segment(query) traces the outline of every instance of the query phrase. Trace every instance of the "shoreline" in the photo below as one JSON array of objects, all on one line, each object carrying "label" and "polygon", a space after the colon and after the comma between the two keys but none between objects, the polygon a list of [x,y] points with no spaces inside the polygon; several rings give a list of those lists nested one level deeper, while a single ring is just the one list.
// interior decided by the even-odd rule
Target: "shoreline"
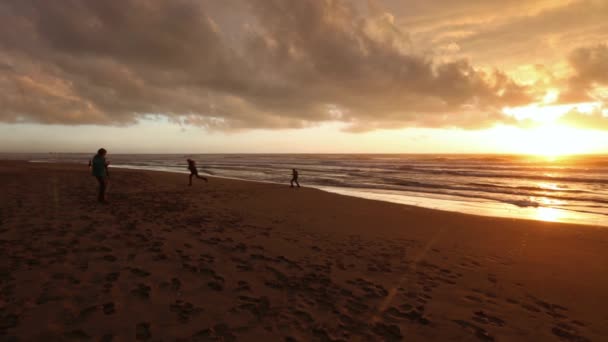
[{"label": "shoreline", "polygon": [[[453,215],[481,219],[485,219],[501,221],[508,221],[515,224],[519,223],[526,224],[541,224],[579,228],[589,228],[602,230],[608,228],[608,226],[597,225],[593,224],[584,224],[571,222],[549,221],[511,216],[495,216],[447,210],[403,203],[396,201],[389,201],[384,199],[372,198],[347,194],[328,190],[316,186],[302,186],[299,190],[307,189],[307,191],[318,191],[327,195],[362,201],[363,203],[368,202],[374,202],[380,205],[387,205],[401,207],[408,210],[413,210],[439,214],[448,216]],[[248,183],[252,185],[268,185],[278,189],[290,188],[290,190],[299,191],[296,188],[292,189],[286,184],[276,182],[256,180],[252,180],[230,177],[214,175],[208,173],[204,173],[207,178],[238,183]],[[134,167],[125,165],[121,166],[112,165],[110,169],[122,170],[134,172],[155,173],[171,175],[189,175],[188,171],[175,171],[162,169],[150,169]],[[67,167],[71,169],[76,165],[82,165],[75,163],[41,162],[36,162],[40,164],[46,164],[59,167]],[[13,161],[8,160],[0,162],[19,163],[24,161]],[[91,171],[85,167],[87,174]],[[27,163],[33,163],[30,161],[25,161]]]},{"label": "shoreline", "polygon": [[[502,197],[498,198],[491,194],[481,193],[477,194],[453,193],[449,190],[435,191],[428,191],[424,189],[392,189],[379,186],[360,184],[361,187],[354,187],[338,185],[324,185],[324,180],[310,179],[311,184],[304,179],[306,186],[344,195],[376,200],[438,210],[494,217],[521,219],[527,219],[536,221],[557,222],[576,224],[598,227],[608,227],[608,216],[603,207],[597,210],[593,207],[586,207],[581,205],[576,198],[562,201],[559,197],[551,197],[551,194],[539,194],[515,193],[517,198]],[[276,174],[270,177],[258,174],[238,173],[230,172],[225,176],[220,176],[213,173],[208,173],[209,175],[222,178],[266,183],[283,184],[278,178]],[[132,165],[117,163],[114,167],[142,170],[151,170],[181,173],[185,171],[170,165],[153,165],[158,161],[154,160],[151,164]],[[45,161],[39,160],[36,162],[61,162],[58,160],[51,160]],[[588,199],[581,198],[581,202]],[[267,180],[260,178],[272,178]],[[311,177],[315,178],[314,173]]]},{"label": "shoreline", "polygon": [[0,162],[0,275],[0,334],[25,340],[116,339],[257,341],[262,340],[306,341],[310,340],[379,341],[424,340],[485,340],[552,341],[561,337],[579,341],[602,340],[608,336],[608,293],[604,290],[608,277],[608,230],[588,226],[468,215],[338,195],[311,188],[291,189],[287,186],[216,178],[188,187],[185,174],[115,168],[111,175],[107,206],[95,203],[96,182],[85,165]]},{"label": "shoreline", "polygon": [[[376,189],[331,187],[327,186],[303,185],[307,187],[334,194],[364,199],[445,212],[487,217],[536,221],[541,222],[550,222],[588,226],[593,227],[608,228],[608,217],[600,214],[569,211],[547,207],[534,207],[530,206],[522,207],[511,203],[499,202],[490,200],[465,202],[461,200],[459,207],[453,203],[444,204],[443,208],[436,206],[440,203],[450,202],[454,200],[442,200],[440,196],[433,196],[427,193],[422,193],[418,196],[408,196],[395,191]],[[188,174],[188,171],[168,170],[168,169],[140,167],[127,165],[111,165],[118,169],[123,169],[184,174]],[[234,177],[222,176],[203,172],[206,176],[230,180],[259,183],[264,184],[285,185],[283,183],[259,180],[253,180]],[[477,210],[467,210],[466,205],[471,204],[479,205],[483,203],[488,203],[487,207],[479,206]],[[429,203],[426,205],[420,205],[415,203]],[[601,221],[607,222],[602,226]],[[56,162],[45,162],[52,164]]]}]

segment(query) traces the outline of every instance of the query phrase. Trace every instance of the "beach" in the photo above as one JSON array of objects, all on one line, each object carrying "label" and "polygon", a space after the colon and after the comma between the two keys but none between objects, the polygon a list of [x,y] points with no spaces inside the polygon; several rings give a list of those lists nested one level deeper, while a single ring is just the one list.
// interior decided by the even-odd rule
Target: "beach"
[{"label": "beach", "polygon": [[[200,171],[205,174],[225,178],[284,184],[289,182],[292,168],[298,169],[307,186],[344,195],[440,210],[495,217],[538,220],[589,225],[608,225],[608,157],[603,155],[562,156],[558,158],[547,158],[527,155],[447,154],[258,154],[254,153],[234,154],[113,154],[109,157],[114,168],[121,168],[182,173],[187,172],[183,163],[186,158],[195,159],[202,167]],[[77,153],[47,153],[7,154],[0,153],[0,160],[21,160],[34,162],[79,164],[91,158],[91,154]]]},{"label": "beach", "polygon": [[608,228],[468,215],[338,195],[310,188],[293,189],[289,186],[209,177],[209,183],[196,180],[190,188],[185,174],[111,168],[107,205],[96,203],[97,184],[86,165],[0,161],[0,336],[4,340],[43,341],[66,340],[117,341],[214,341],[429,341],[602,341],[608,339]]}]

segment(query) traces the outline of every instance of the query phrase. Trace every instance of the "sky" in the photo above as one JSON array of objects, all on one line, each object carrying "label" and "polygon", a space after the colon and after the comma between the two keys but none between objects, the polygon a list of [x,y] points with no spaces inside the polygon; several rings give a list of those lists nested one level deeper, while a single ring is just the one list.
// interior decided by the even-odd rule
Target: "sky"
[{"label": "sky", "polygon": [[463,0],[441,1],[417,0],[119,0],[67,0],[60,2],[40,0],[7,0],[0,2],[0,152],[89,152],[102,146],[115,153],[525,153],[548,155],[608,152],[608,0]]}]

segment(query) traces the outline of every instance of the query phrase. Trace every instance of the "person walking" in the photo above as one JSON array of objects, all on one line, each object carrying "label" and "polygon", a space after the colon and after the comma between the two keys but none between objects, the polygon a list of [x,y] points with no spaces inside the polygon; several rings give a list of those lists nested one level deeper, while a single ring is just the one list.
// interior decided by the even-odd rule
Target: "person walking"
[{"label": "person walking", "polygon": [[97,180],[99,185],[98,198],[99,203],[106,203],[106,199],[105,197],[107,186],[108,179],[109,175],[108,168],[109,162],[106,161],[107,152],[104,148],[100,148],[97,153],[92,159],[90,163],[92,174]]}]

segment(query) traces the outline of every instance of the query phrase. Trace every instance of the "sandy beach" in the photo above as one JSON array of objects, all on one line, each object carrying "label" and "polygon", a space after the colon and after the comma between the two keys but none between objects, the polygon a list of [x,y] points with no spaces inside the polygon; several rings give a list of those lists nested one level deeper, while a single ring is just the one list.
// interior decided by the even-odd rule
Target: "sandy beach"
[{"label": "sandy beach", "polygon": [[94,341],[422,341],[608,341],[608,228],[463,215],[337,195],[314,189],[213,178],[187,187],[187,175],[158,172],[112,169],[107,206],[96,203],[96,182],[86,166],[0,161],[0,340],[23,341],[87,340]]}]

